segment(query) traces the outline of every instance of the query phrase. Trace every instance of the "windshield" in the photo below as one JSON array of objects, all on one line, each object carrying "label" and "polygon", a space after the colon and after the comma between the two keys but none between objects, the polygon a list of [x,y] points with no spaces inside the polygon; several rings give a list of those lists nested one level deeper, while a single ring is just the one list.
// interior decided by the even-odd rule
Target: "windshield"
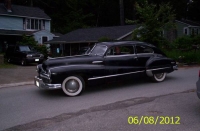
[{"label": "windshield", "polygon": [[107,49],[107,46],[103,45],[96,45],[90,53],[90,55],[94,55],[103,56]]},{"label": "windshield", "polygon": [[19,46],[20,51],[30,51],[32,50],[28,47],[30,46]]}]

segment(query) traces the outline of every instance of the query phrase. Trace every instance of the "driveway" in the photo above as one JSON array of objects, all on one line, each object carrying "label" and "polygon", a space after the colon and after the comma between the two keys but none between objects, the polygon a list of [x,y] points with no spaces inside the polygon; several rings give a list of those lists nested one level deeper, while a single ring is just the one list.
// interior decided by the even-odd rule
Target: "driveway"
[{"label": "driveway", "polygon": [[0,88],[5,86],[9,86],[16,85],[20,83],[31,84],[33,84],[33,80],[35,75],[37,74],[35,70],[36,68],[36,64],[30,64],[32,65],[24,66],[16,65],[16,67],[10,68],[0,68]]}]

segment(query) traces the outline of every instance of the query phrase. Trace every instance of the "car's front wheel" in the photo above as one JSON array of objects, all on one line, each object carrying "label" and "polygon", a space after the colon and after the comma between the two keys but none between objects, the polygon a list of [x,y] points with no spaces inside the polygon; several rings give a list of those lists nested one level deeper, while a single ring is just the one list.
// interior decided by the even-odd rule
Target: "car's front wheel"
[{"label": "car's front wheel", "polygon": [[166,77],[166,73],[160,73],[156,74],[153,74],[153,77],[152,77],[155,82],[160,82],[164,81],[164,80]]},{"label": "car's front wheel", "polygon": [[27,63],[25,59],[22,59],[21,62],[22,67],[23,66],[27,65]]},{"label": "car's front wheel", "polygon": [[11,63],[11,59],[9,58],[7,58],[7,62],[10,63]]},{"label": "car's front wheel", "polygon": [[68,77],[63,81],[62,85],[62,89],[66,95],[71,96],[76,96],[80,94],[83,90],[85,86],[85,83],[82,77],[80,76],[70,76]]}]

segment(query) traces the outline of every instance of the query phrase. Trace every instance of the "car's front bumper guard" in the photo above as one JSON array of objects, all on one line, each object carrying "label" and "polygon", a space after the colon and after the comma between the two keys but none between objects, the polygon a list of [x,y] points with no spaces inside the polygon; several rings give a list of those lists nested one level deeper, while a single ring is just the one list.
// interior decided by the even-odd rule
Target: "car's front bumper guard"
[{"label": "car's front bumper guard", "polygon": [[178,70],[178,65],[174,65],[173,68],[174,70]]},{"label": "car's front bumper guard", "polygon": [[41,89],[51,89],[49,90],[54,89],[61,89],[61,87],[62,89],[61,84],[48,84],[43,82],[42,79],[41,79],[37,76],[35,76],[34,80],[34,84]]}]

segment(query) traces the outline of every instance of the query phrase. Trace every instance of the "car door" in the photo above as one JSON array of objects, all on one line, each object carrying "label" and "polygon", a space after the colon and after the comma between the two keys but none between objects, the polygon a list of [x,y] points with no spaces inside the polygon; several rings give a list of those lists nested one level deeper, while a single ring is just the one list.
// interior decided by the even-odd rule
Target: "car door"
[{"label": "car door", "polygon": [[135,45],[136,56],[137,58],[138,64],[144,71],[146,68],[146,62],[154,55],[154,51],[151,47],[144,45],[136,44],[138,45]]},{"label": "car door", "polygon": [[105,70],[105,75],[109,77],[107,78],[111,78],[111,80],[115,80],[118,78],[116,77],[124,78],[129,77],[139,72],[140,70],[138,66],[138,63],[136,55],[134,51],[134,46],[132,45],[124,45],[122,46],[114,46],[109,49],[108,50],[105,57],[104,56]]},{"label": "car door", "polygon": [[14,61],[19,62],[21,61],[22,57],[22,52],[21,54],[19,46],[16,46],[14,53],[14,57],[13,55]]}]

